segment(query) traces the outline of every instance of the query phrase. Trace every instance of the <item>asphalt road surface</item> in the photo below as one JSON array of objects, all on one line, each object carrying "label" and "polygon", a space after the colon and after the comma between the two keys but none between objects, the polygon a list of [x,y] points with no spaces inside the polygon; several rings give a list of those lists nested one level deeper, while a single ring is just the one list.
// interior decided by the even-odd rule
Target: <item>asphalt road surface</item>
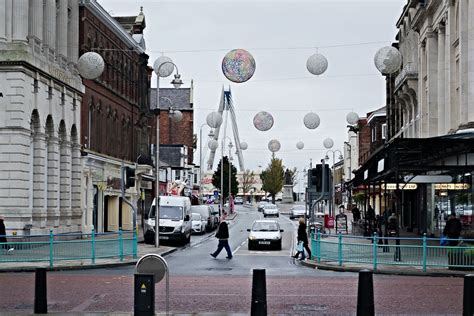
[{"label": "asphalt road surface", "polygon": [[[170,310],[177,313],[207,312],[249,314],[250,310],[253,269],[266,269],[267,301],[269,314],[288,315],[328,315],[355,314],[356,308],[358,275],[353,273],[344,273],[316,270],[305,267],[290,257],[295,236],[296,220],[289,220],[287,216],[276,218],[284,230],[282,251],[247,251],[247,230],[255,219],[262,217],[256,210],[238,206],[238,215],[230,226],[230,243],[234,256],[231,260],[226,259],[225,249],[216,260],[209,255],[218,245],[212,233],[201,236],[193,236],[191,245],[180,249],[165,258],[170,268]],[[48,311],[55,312],[133,312],[133,266],[126,266],[118,268],[54,272],[48,272]],[[374,275],[375,308],[377,314],[422,314],[429,315],[462,314],[462,278],[440,278]],[[2,273],[0,277],[0,311],[8,313],[29,313],[33,312],[34,290],[34,273]],[[165,310],[165,290],[164,281],[156,286],[156,312]]]}]

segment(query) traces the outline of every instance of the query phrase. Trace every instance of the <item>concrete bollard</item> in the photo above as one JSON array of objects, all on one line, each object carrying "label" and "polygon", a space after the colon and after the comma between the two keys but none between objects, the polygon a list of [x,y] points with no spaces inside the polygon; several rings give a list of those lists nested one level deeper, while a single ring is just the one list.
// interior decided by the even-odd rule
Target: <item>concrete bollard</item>
[{"label": "concrete bollard", "polygon": [[357,316],[371,316],[375,315],[374,301],[373,280],[372,272],[368,270],[364,269],[359,272],[359,277],[357,299]]},{"label": "concrete bollard", "polygon": [[254,269],[253,272],[252,293],[251,312],[252,316],[261,316],[267,315],[266,287],[266,278],[265,269]]},{"label": "concrete bollard", "polygon": [[34,314],[47,314],[47,287],[46,268],[35,268],[35,287],[34,310]]},{"label": "concrete bollard", "polygon": [[463,305],[463,316],[467,316],[467,315],[471,316],[474,315],[474,274],[469,274],[464,277]]}]

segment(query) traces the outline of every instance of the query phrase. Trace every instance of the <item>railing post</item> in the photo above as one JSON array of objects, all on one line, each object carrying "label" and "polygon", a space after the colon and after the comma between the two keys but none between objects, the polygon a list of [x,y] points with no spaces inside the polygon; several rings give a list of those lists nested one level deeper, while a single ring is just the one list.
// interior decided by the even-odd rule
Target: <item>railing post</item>
[{"label": "railing post", "polygon": [[124,256],[123,247],[123,239],[122,230],[120,227],[119,232],[119,251],[120,261],[123,261]]},{"label": "railing post", "polygon": [[54,262],[54,239],[53,230],[50,230],[49,243],[49,263],[50,267],[52,267]]},{"label": "railing post", "polygon": [[136,259],[137,257],[137,236],[135,228],[133,231],[133,246],[132,244],[133,250],[132,249],[133,254],[133,258]]},{"label": "railing post", "polygon": [[95,248],[95,232],[94,228],[92,228],[91,237],[91,256],[92,264],[95,264],[95,255],[96,257]]},{"label": "railing post", "polygon": [[342,266],[342,258],[343,260],[342,255],[342,235],[339,231],[338,242],[338,258],[339,266]]},{"label": "railing post", "polygon": [[376,271],[377,269],[377,236],[377,232],[374,232],[373,237],[373,270]]},{"label": "railing post", "polygon": [[426,233],[424,233],[423,236],[423,272],[426,272],[427,268],[427,242]]},{"label": "railing post", "polygon": [[317,257],[317,261],[319,264],[321,257],[321,233],[318,229],[317,236],[317,250],[316,248],[317,252],[316,253]]}]

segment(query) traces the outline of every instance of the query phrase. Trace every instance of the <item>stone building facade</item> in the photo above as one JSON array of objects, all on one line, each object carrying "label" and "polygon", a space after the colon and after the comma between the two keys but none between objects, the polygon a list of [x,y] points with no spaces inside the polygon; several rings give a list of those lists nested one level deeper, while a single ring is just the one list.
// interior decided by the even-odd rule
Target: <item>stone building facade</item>
[{"label": "stone building facade", "polygon": [[62,1],[50,0],[39,1],[33,0],[1,0],[0,6],[0,215],[4,215],[8,234],[26,235],[30,234],[59,233],[76,232],[80,231],[82,222],[81,193],[81,182],[82,174],[80,148],[80,106],[84,89],[76,69],[76,64],[78,59],[79,5],[78,0],[66,0]]},{"label": "stone building facade", "polygon": [[[144,12],[132,17],[112,17],[94,0],[80,0],[80,13],[79,46],[80,52],[95,51],[102,55],[106,64],[103,74],[95,80],[84,80],[85,92],[81,106],[81,143],[83,147],[84,170],[83,183],[84,207],[84,230],[89,231],[93,228],[99,232],[133,229],[133,211],[121,196],[121,166],[133,167],[151,162],[149,151],[149,128],[151,117],[149,113],[149,89],[152,69],[148,67],[148,56],[145,52],[145,44],[142,32],[146,26]],[[142,184],[137,181],[136,186],[127,190],[125,197],[136,205],[141,196],[141,190],[151,186],[150,182]],[[152,168],[149,164],[142,173],[150,173]]]}]

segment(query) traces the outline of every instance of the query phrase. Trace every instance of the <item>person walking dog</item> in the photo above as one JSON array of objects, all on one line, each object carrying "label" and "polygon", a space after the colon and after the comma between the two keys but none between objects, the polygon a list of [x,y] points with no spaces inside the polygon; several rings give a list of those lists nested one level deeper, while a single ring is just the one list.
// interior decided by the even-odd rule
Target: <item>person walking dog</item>
[{"label": "person walking dog", "polygon": [[308,238],[306,228],[305,219],[300,217],[299,221],[299,225],[297,235],[298,245],[303,244],[304,249],[300,248],[297,245],[297,251],[295,255],[294,256],[297,260],[300,254],[302,255],[300,260],[305,260],[305,254],[304,250],[305,248],[308,253],[308,255],[311,260],[311,251],[308,244]]},{"label": "person walking dog", "polygon": [[233,255],[230,247],[228,242],[229,236],[229,232],[227,222],[226,222],[224,217],[222,217],[217,231],[215,236],[219,241],[218,246],[215,252],[209,254],[214,258],[216,258],[222,250],[224,248],[226,249],[227,255],[226,259],[232,259]]}]

